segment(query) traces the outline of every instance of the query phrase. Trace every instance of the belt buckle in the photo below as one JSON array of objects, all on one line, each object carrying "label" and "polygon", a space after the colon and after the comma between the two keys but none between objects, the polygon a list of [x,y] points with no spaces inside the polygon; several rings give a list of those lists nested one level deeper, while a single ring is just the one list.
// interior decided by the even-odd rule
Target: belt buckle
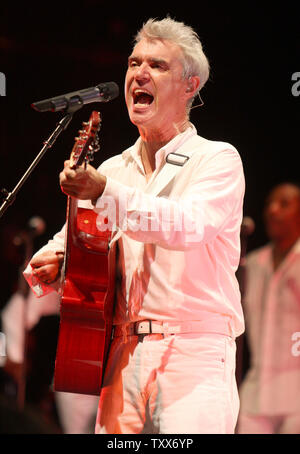
[{"label": "belt buckle", "polygon": [[138,323],[140,322],[135,322],[133,326],[134,330],[133,328],[133,334],[137,336],[139,335],[138,332],[137,327],[138,329]]},{"label": "belt buckle", "polygon": [[148,320],[149,324],[149,334],[152,334],[153,333],[152,328],[152,320]]},{"label": "belt buckle", "polygon": [[[143,320],[134,323],[134,335],[140,336],[144,336],[150,334],[152,334],[152,320]],[[138,328],[139,324],[143,324],[141,323],[148,323],[149,325],[149,330],[148,332],[140,333],[138,332]]]}]

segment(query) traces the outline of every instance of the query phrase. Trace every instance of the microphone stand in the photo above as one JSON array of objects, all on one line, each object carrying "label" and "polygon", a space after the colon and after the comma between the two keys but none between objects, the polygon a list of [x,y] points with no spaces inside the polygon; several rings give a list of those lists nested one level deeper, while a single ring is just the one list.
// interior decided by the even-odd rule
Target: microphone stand
[{"label": "microphone stand", "polygon": [[[71,106],[65,111],[66,115],[58,122],[55,129],[51,134],[48,139],[43,142],[43,146],[41,150],[24,174],[15,187],[12,192],[8,192],[5,188],[1,189],[0,194],[0,200],[3,201],[0,210],[0,219],[7,209],[16,199],[16,195],[47,151],[51,148],[60,134],[65,130],[66,130],[73,117],[73,114],[83,106],[79,102],[77,105]],[[20,376],[18,382],[18,391],[17,398],[18,406],[20,410],[24,409],[26,389],[26,373],[27,339],[26,321],[27,309],[27,299],[28,291],[23,294],[25,304],[23,317],[24,341],[23,351],[24,355]],[[32,251],[32,242],[30,237],[26,243],[26,260]]]},{"label": "microphone stand", "polygon": [[63,130],[67,128],[73,117],[73,113],[82,106],[75,106],[60,120],[55,129],[52,133],[47,140],[44,141],[44,145],[39,153],[27,170],[15,187],[12,192],[8,192],[4,187],[0,192],[0,197],[3,201],[3,202],[0,208],[0,219],[4,213],[9,206],[15,201],[16,195],[37,165],[49,148],[51,148],[54,143]]}]

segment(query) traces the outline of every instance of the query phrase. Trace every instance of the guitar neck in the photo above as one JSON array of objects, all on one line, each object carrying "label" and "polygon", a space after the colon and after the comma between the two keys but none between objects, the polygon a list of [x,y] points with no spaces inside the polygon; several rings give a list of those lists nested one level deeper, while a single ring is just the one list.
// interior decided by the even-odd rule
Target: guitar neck
[{"label": "guitar neck", "polygon": [[68,196],[67,200],[66,217],[66,229],[65,244],[64,259],[62,276],[62,280],[63,282],[67,274],[68,261],[69,257],[70,242],[72,238],[72,232],[73,226],[76,221],[78,204],[78,200],[75,198],[70,197],[72,196]]}]

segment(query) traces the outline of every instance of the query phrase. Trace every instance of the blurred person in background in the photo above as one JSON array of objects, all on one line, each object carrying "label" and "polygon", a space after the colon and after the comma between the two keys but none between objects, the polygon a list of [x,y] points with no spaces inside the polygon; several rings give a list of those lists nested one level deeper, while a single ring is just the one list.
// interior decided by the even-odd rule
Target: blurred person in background
[{"label": "blurred person in background", "polygon": [[[22,274],[30,253],[35,246],[36,237],[43,232],[42,219],[36,216],[30,219],[25,230],[14,224],[9,224],[7,230],[1,239],[3,255],[7,264],[13,263],[14,272],[10,282],[5,274],[7,293],[11,290],[11,294],[0,311],[0,331],[1,335],[0,362],[0,402],[3,413],[8,412],[14,417],[1,420],[1,433],[26,433],[32,429],[35,433],[49,430],[53,433],[62,432],[66,434],[84,434],[93,432],[94,421],[98,403],[98,397],[68,393],[53,392],[52,385],[59,323],[60,301],[59,295],[55,291],[38,299],[28,286]],[[38,228],[33,229],[31,224]]]},{"label": "blurred person in background", "polygon": [[[31,290],[26,299],[21,293],[17,292],[12,295],[1,313],[2,331],[5,335],[6,353],[2,358],[2,393],[11,401],[16,403],[16,409],[27,411],[28,404],[44,419],[44,424],[51,423],[53,431],[57,423],[64,434],[88,434],[93,432],[99,397],[87,395],[52,391],[52,381],[54,369],[55,349],[58,331],[59,297],[57,293],[53,292],[38,299]],[[20,387],[24,387],[23,403],[19,399]],[[27,336],[27,346],[24,344]],[[55,415],[57,411],[57,422]]]},{"label": "blurred person in background", "polygon": [[263,215],[266,231],[270,242],[264,246],[249,253],[246,259],[246,278],[244,302],[245,324],[250,356],[250,366],[240,388],[241,407],[238,424],[238,433],[269,434],[300,434],[300,262],[300,184],[292,182],[283,182],[273,188],[266,199]]}]

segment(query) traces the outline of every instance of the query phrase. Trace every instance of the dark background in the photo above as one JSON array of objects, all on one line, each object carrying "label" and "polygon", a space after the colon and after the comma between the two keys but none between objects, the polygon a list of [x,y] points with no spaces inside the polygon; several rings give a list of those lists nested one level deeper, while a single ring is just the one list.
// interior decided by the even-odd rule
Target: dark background
[{"label": "dark background", "polygon": [[88,0],[68,2],[25,3],[2,2],[0,8],[0,71],[6,74],[6,97],[0,97],[0,187],[11,191],[35,157],[61,117],[61,113],[38,113],[30,107],[32,102],[96,85],[101,82],[114,81],[120,85],[120,97],[108,104],[95,104],[84,106],[75,116],[67,131],[62,134],[40,163],[18,194],[15,202],[0,219],[1,260],[1,287],[0,306],[4,305],[14,285],[19,255],[11,241],[17,230],[25,227],[31,216],[39,215],[47,222],[47,232],[37,241],[36,248],[58,230],[64,221],[66,200],[59,187],[58,175],[73,146],[73,142],[82,121],[86,121],[94,108],[100,110],[102,117],[100,136],[101,148],[94,165],[126,148],[137,138],[137,130],[128,120],[123,93],[123,84],[128,56],[131,51],[133,36],[148,17],[162,18],[167,14],[194,27],[201,39],[212,68],[210,79],[201,93],[206,105],[192,111],[191,119],[201,135],[207,138],[231,142],[239,151],[243,160],[246,180],[245,215],[253,217],[257,228],[249,240],[248,250],[265,243],[265,239],[261,218],[264,197],[271,186],[281,180],[298,178],[299,131],[299,98],[292,95],[292,74],[300,70],[299,8],[296,2],[281,2],[271,6],[258,2],[210,2],[182,4],[170,2],[150,3],[108,2]]},{"label": "dark background", "polygon": [[0,220],[0,308],[4,306],[17,285],[18,270],[23,261],[23,249],[14,245],[13,239],[20,230],[24,229],[32,216],[41,216],[47,224],[47,231],[35,241],[35,250],[60,228],[65,219],[66,199],[59,189],[58,175],[70,153],[78,130],[94,109],[100,110],[102,117],[100,136],[101,149],[95,160],[96,167],[105,159],[122,151],[137,139],[137,130],[128,120],[123,93],[123,84],[128,56],[131,51],[133,36],[149,17],[163,18],[167,14],[192,26],[199,35],[211,65],[211,76],[201,94],[205,105],[192,111],[191,118],[201,136],[211,139],[228,141],[238,148],[244,164],[246,183],[244,214],[254,219],[257,228],[248,241],[248,250],[261,246],[266,240],[261,216],[265,195],[274,184],[287,179],[299,179],[299,115],[300,97],[292,96],[292,74],[300,71],[300,8],[296,2],[285,1],[270,5],[264,2],[132,2],[108,2],[89,0],[84,1],[35,3],[31,2],[0,2],[0,71],[6,75],[6,96],[0,97],[0,187],[11,191],[35,157],[61,117],[61,113],[38,113],[31,108],[32,102],[90,87],[102,82],[115,81],[120,85],[120,97],[108,104],[94,104],[85,106],[75,115],[71,124],[48,152]]}]

